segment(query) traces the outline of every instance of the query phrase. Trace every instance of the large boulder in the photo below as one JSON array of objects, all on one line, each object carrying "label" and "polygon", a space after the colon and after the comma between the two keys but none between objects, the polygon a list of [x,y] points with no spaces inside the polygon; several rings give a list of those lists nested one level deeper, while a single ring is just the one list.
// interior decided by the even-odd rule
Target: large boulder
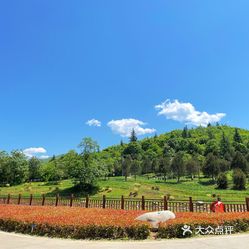
[{"label": "large boulder", "polygon": [[175,219],[176,217],[174,213],[168,210],[164,211],[152,212],[149,212],[144,214],[137,217],[136,220],[142,221],[146,221],[150,223],[151,224],[153,228],[158,228],[160,223],[165,222],[172,219]]}]

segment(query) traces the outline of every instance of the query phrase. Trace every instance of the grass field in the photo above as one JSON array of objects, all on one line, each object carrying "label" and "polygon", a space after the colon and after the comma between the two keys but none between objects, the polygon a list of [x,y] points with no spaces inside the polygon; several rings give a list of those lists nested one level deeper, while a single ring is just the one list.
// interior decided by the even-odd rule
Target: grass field
[{"label": "grass field", "polygon": [[[98,182],[99,190],[94,191],[91,195],[96,197],[104,195],[108,197],[119,197],[122,195],[128,197],[131,191],[133,193],[137,191],[138,195],[137,196],[139,199],[143,194],[147,199],[160,198],[165,195],[170,195],[172,199],[185,199],[191,196],[196,200],[212,200],[212,194],[217,194],[221,196],[223,200],[231,201],[236,200],[243,200],[247,197],[249,197],[249,190],[239,191],[231,189],[231,182],[228,190],[220,190],[216,189],[216,185],[208,179],[202,178],[200,182],[196,179],[192,181],[189,179],[183,179],[178,185],[175,180],[170,180],[166,182],[160,181],[153,179],[148,180],[146,177],[137,177],[137,181],[133,178],[128,178],[128,182],[125,182],[123,177],[113,177],[106,180],[99,180]],[[41,182],[25,183],[17,186],[3,187],[0,188],[0,195],[5,195],[9,194],[14,195],[22,194],[23,196],[27,196],[31,194],[38,196],[42,194],[51,195],[58,193],[61,195],[68,195],[72,193],[77,194],[81,194],[73,188],[73,183],[69,180],[65,180],[57,183]],[[158,187],[157,191],[152,189]]]}]

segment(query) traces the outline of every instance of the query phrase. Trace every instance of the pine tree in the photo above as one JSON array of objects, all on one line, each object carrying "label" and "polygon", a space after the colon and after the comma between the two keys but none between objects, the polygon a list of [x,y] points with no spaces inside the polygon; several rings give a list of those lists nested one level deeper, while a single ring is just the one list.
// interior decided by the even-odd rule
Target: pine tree
[{"label": "pine tree", "polygon": [[136,134],[134,127],[131,132],[130,141],[131,142],[136,142],[137,141],[137,137]]},{"label": "pine tree", "polygon": [[230,155],[231,151],[231,146],[229,140],[225,135],[223,131],[222,137],[220,143],[220,153],[223,158],[228,152]]},{"label": "pine tree", "polygon": [[244,156],[243,155],[243,154],[238,151],[237,151],[234,156],[231,164],[231,168],[234,169],[238,168],[242,170],[245,173],[247,173],[248,169],[248,163]]},{"label": "pine tree", "polygon": [[188,133],[188,128],[189,127],[185,126],[182,133],[182,137],[184,138],[188,138],[189,134]]},{"label": "pine tree", "polygon": [[214,181],[214,179],[218,174],[219,174],[220,170],[219,164],[218,157],[213,154],[214,153],[209,153],[206,158],[206,159],[203,169],[203,173],[207,176],[211,176]]},{"label": "pine tree", "polygon": [[233,175],[233,179],[234,189],[241,190],[247,189],[246,188],[246,176],[244,172],[240,169],[235,169]]},{"label": "pine tree", "polygon": [[239,131],[236,127],[234,137],[234,142],[238,143],[242,143],[243,142],[241,137],[239,133]]}]

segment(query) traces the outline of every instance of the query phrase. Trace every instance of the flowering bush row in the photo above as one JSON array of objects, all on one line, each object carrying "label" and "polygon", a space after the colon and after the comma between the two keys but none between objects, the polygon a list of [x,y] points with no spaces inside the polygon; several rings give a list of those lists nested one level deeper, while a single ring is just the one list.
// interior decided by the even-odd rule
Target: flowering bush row
[{"label": "flowering bush row", "polygon": [[[71,208],[67,207],[31,206],[0,205],[0,229],[9,232],[18,232],[45,236],[81,239],[118,239],[122,238],[139,239],[146,239],[150,234],[150,225],[146,223],[135,221],[135,218],[146,211],[131,211],[107,209],[88,209],[73,207]],[[179,238],[192,236],[195,234],[187,234],[183,237],[183,226],[188,225],[193,229],[197,226],[234,226],[234,232],[246,231],[249,230],[249,212],[241,213],[189,213],[176,213],[176,219],[160,225],[157,237],[162,238]]]},{"label": "flowering bush row", "polygon": [[171,220],[166,223],[162,224],[161,225],[158,231],[158,238],[180,238],[191,237],[195,235],[195,233],[189,233],[183,234],[183,229],[184,225],[189,225],[192,232],[198,227],[210,227],[215,228],[219,226],[229,227],[230,225],[233,229],[233,233],[248,231],[249,229],[249,211],[244,213],[178,213],[176,220]]},{"label": "flowering bush row", "polygon": [[144,212],[138,211],[129,211],[105,209],[90,209],[62,207],[36,206],[31,206],[0,205],[0,229],[9,232],[18,232],[39,235],[44,235],[52,237],[58,237],[80,239],[116,239],[120,238],[141,239],[145,239],[149,236],[150,232],[148,224],[138,222],[138,221],[133,220],[139,215]]}]

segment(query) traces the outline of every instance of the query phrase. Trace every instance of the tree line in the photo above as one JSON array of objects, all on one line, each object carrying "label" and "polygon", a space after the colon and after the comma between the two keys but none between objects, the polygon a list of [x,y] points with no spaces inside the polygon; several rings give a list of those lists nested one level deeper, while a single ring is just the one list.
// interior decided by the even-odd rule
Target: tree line
[{"label": "tree line", "polygon": [[36,158],[26,158],[24,154],[20,151],[14,151],[10,153],[0,152],[0,184],[4,185],[9,184],[9,185],[18,184],[27,181],[33,181],[37,180],[48,181],[57,181],[65,179],[73,179],[76,185],[82,186],[93,185],[99,177],[123,176],[126,181],[129,176],[135,176],[142,175],[158,177],[165,181],[174,178],[179,183],[182,177],[197,178],[201,176],[210,177],[213,181],[217,181],[218,187],[225,189],[227,184],[221,184],[227,181],[226,172],[233,170],[235,188],[244,189],[248,173],[249,151],[249,132],[247,131],[218,124],[214,126],[209,124],[206,128],[200,127],[189,130],[187,126],[182,130],[178,130],[138,141],[135,130],[131,130],[131,135],[127,144],[121,141],[119,145],[109,147],[100,151],[98,143],[90,138],[84,138],[79,146],[80,152],[72,150],[61,156],[53,157],[47,162],[43,162]]}]

